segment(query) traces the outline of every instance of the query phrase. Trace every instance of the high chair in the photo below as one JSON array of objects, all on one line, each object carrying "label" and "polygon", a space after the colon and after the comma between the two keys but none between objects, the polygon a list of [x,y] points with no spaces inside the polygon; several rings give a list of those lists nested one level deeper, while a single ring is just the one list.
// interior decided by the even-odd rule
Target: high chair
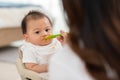
[{"label": "high chair", "polygon": [[37,73],[31,70],[26,69],[23,63],[22,62],[22,52],[23,51],[19,50],[19,56],[16,62],[16,66],[22,80],[48,80],[44,78],[39,76],[39,73]]}]

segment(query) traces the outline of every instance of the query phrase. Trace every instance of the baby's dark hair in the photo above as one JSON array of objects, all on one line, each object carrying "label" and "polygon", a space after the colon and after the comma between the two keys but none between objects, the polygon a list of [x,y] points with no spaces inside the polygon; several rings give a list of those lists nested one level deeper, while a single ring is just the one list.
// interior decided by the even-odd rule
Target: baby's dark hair
[{"label": "baby's dark hair", "polygon": [[40,19],[46,17],[49,21],[52,26],[52,22],[48,16],[41,12],[37,11],[30,11],[23,19],[21,25],[22,29],[22,33],[25,34],[26,34],[27,30],[26,25],[27,27],[27,21],[29,20],[33,20]]}]

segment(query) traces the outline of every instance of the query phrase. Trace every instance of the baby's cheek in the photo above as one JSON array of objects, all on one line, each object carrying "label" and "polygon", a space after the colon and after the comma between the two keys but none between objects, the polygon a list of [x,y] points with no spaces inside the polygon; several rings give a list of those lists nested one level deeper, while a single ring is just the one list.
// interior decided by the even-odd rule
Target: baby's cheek
[{"label": "baby's cheek", "polygon": [[34,41],[36,44],[40,44],[41,42],[41,40],[35,39]]}]

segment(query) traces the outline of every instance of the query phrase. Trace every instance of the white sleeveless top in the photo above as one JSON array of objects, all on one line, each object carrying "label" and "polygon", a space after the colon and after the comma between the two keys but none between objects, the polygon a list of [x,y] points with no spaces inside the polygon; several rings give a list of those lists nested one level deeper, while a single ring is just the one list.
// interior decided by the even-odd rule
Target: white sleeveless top
[{"label": "white sleeveless top", "polygon": [[21,46],[20,50],[21,48],[23,55],[23,61],[22,59],[23,63],[33,63],[40,64],[44,64],[48,63],[49,60],[51,56],[52,55],[58,51],[58,50],[62,48],[62,46],[60,42],[56,39],[53,39],[52,43],[49,44],[45,46],[42,46],[34,45],[28,42],[23,42],[25,43]]}]

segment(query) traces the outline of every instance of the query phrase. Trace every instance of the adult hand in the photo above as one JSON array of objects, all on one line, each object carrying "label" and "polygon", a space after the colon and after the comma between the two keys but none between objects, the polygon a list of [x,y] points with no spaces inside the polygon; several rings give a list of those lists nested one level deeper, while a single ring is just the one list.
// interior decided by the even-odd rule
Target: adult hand
[{"label": "adult hand", "polygon": [[61,43],[63,45],[67,43],[68,33],[69,32],[64,32],[62,29],[60,32],[62,36],[57,37],[57,38]]}]

